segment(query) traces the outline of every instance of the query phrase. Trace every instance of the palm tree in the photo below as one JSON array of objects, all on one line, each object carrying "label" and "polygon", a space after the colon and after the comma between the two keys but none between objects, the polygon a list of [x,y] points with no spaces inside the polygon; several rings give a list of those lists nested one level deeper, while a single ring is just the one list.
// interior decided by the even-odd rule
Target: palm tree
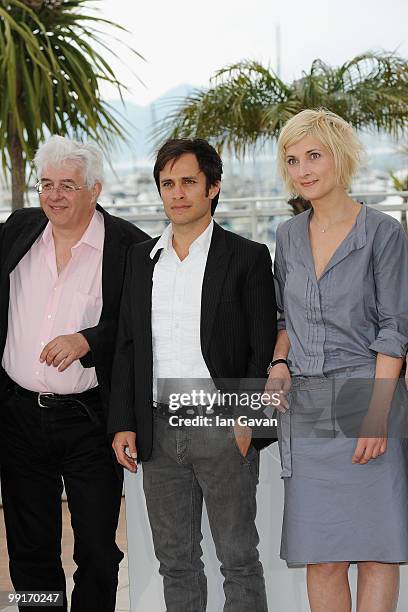
[{"label": "palm tree", "polygon": [[301,78],[288,84],[281,80],[274,72],[258,63],[246,60],[219,70],[213,78],[209,89],[196,91],[173,110],[155,132],[154,137],[161,140],[166,137],[200,137],[208,139],[221,151],[225,147],[238,155],[244,155],[247,150],[276,137],[286,121],[301,110],[308,108],[325,107],[338,114],[357,128],[383,130],[395,136],[407,129],[408,103],[408,62],[394,54],[369,52],[353,58],[339,67],[331,67],[318,59],[313,62],[309,72],[303,74]]},{"label": "palm tree", "polygon": [[[406,192],[408,191],[408,173],[403,171],[399,171],[398,173],[390,172],[390,177],[395,190],[397,191]],[[407,160],[408,156],[408,141],[401,143],[397,149],[397,153],[406,158]],[[408,234],[408,228],[407,211],[401,211],[401,223],[407,234]],[[403,202],[405,205],[408,204],[408,196],[402,196]]]},{"label": "palm tree", "polygon": [[39,143],[50,133],[77,137],[86,136],[97,142],[106,150],[115,138],[125,139],[124,132],[120,124],[110,112],[110,107],[100,99],[99,81],[106,81],[116,86],[121,97],[124,87],[118,80],[108,62],[102,55],[104,49],[110,51],[100,27],[126,31],[121,26],[86,12],[87,0],[0,0],[0,145],[3,175],[6,179],[11,174],[13,209],[23,207],[26,184],[27,167]]}]

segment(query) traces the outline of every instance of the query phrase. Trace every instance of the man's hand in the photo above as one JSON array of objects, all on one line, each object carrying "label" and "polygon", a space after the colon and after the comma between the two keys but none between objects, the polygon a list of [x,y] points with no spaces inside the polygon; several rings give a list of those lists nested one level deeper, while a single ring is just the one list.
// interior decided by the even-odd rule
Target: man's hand
[{"label": "man's hand", "polygon": [[247,426],[243,426],[235,423],[234,428],[234,433],[236,442],[239,449],[243,457],[247,455],[252,438],[252,432],[251,428]]},{"label": "man's hand", "polygon": [[[125,431],[123,432],[117,432],[112,443],[112,447],[115,453],[117,461],[125,468],[132,472],[137,472],[137,464],[136,433],[132,431]],[[125,452],[127,448],[129,452]]]},{"label": "man's hand", "polygon": [[90,347],[85,337],[80,333],[71,334],[58,336],[49,342],[43,349],[40,355],[40,363],[46,362],[50,366],[58,367],[58,371],[62,372],[68,368],[75,360],[79,359],[85,355],[90,351]]},{"label": "man's hand", "polygon": [[286,397],[291,387],[291,376],[288,367],[284,364],[280,363],[271,368],[265,388],[265,392],[271,396],[271,403],[272,401],[272,396],[278,394],[280,401],[279,405],[275,406],[275,401],[273,404],[280,413],[285,413],[289,406]]}]

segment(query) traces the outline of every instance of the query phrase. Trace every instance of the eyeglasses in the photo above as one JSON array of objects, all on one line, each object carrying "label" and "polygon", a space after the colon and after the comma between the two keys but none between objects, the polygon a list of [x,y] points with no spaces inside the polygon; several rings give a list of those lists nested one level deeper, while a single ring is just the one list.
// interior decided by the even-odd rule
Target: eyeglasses
[{"label": "eyeglasses", "polygon": [[77,191],[87,187],[87,185],[78,186],[74,183],[68,182],[62,182],[55,187],[54,182],[50,181],[43,181],[39,180],[35,185],[38,194],[42,194],[49,195],[55,188],[57,192],[60,192],[67,195],[72,194]]}]

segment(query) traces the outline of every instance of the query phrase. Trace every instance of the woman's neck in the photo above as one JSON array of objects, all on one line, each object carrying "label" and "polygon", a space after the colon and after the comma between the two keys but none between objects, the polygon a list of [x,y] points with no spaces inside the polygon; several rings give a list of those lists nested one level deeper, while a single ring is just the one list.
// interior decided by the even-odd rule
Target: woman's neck
[{"label": "woman's neck", "polygon": [[311,203],[313,210],[313,216],[315,220],[319,225],[324,226],[333,224],[347,219],[351,216],[357,214],[360,205],[353,200],[343,189],[336,189],[320,199],[312,201]]}]

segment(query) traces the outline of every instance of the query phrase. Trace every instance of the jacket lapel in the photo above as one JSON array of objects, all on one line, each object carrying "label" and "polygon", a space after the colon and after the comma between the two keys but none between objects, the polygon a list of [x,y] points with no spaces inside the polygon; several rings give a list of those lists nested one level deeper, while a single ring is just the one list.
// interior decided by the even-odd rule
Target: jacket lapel
[{"label": "jacket lapel", "polygon": [[97,210],[103,214],[105,227],[105,236],[103,250],[102,281],[102,291],[103,309],[101,315],[101,320],[105,314],[115,310],[115,296],[120,295],[123,276],[122,271],[125,265],[126,247],[122,241],[123,233],[119,225],[115,224],[110,214],[97,204]]},{"label": "jacket lapel", "polygon": [[48,221],[45,215],[39,211],[39,215],[30,222],[24,223],[18,231],[18,237],[15,238],[13,244],[9,246],[9,251],[1,270],[0,291],[1,298],[0,319],[1,324],[0,339],[0,355],[3,351],[7,334],[7,322],[9,302],[9,296],[10,284],[9,275],[28,251],[44,229]]},{"label": "jacket lapel", "polygon": [[208,355],[209,347],[214,320],[221,292],[230,260],[231,253],[228,249],[226,242],[226,232],[219,225],[214,222],[213,233],[205,269],[202,288],[201,305],[200,333],[202,353],[204,357]]},{"label": "jacket lapel", "polygon": [[42,215],[31,223],[23,225],[18,240],[16,240],[7,257],[4,266],[4,271],[6,278],[19,262],[29,250],[35,241],[45,228],[48,222],[46,215]]},{"label": "jacket lapel", "polygon": [[146,254],[146,264],[141,271],[143,275],[140,279],[134,279],[135,283],[135,290],[139,293],[138,304],[140,298],[140,312],[138,312],[138,316],[142,316],[146,317],[145,326],[147,330],[151,329],[152,292],[153,276],[154,268],[160,257],[161,249],[157,251],[153,259],[150,256],[151,250],[159,238],[156,239],[149,250]]},{"label": "jacket lapel", "polygon": [[157,251],[153,259],[150,256],[150,251],[159,238],[152,243],[151,247],[145,255],[144,266],[139,266],[138,277],[133,279],[134,294],[137,296],[133,310],[134,329],[136,329],[143,343],[143,354],[145,363],[150,364],[147,370],[149,378],[148,385],[148,389],[152,388],[151,382],[153,357],[152,336],[152,289],[154,268],[160,257],[161,249]]}]

